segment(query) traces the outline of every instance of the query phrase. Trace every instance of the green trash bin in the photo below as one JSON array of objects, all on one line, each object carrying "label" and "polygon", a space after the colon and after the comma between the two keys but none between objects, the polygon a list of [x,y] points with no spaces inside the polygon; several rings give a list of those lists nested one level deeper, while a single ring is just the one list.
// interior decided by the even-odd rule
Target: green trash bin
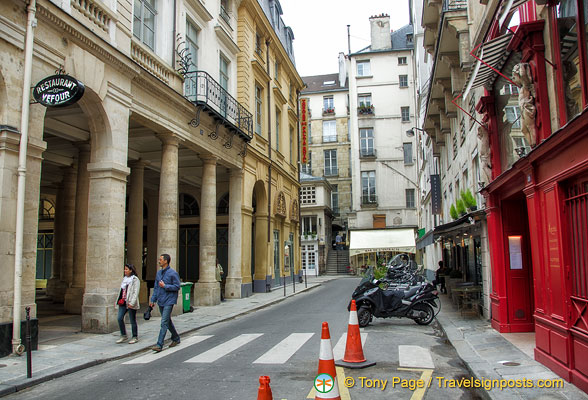
[{"label": "green trash bin", "polygon": [[184,313],[193,311],[193,307],[191,305],[191,289],[194,283],[190,282],[181,282],[182,297],[183,311]]}]

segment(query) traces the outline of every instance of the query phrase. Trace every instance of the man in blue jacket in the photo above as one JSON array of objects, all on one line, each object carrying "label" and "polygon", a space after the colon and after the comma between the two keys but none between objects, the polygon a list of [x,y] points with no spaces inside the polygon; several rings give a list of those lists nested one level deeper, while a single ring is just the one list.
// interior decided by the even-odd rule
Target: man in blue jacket
[{"label": "man in blue jacket", "polygon": [[161,268],[156,275],[155,284],[152,297],[151,296],[150,306],[153,307],[156,302],[159,306],[161,317],[161,326],[158,340],[156,345],[150,349],[156,352],[162,351],[164,341],[168,328],[170,332],[172,341],[169,347],[174,347],[180,343],[180,337],[175,328],[171,319],[171,314],[174,306],[177,302],[178,291],[180,290],[180,279],[178,273],[169,266],[171,259],[170,255],[166,254],[162,254],[159,258],[159,264]]}]

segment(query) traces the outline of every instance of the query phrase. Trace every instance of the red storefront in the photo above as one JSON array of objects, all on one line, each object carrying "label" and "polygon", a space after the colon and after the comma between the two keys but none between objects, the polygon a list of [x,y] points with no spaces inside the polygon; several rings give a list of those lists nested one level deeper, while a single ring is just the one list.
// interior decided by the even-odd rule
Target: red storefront
[{"label": "red storefront", "polygon": [[[512,36],[504,50],[508,57],[500,67],[503,75],[510,77],[515,66],[528,65],[534,86],[530,92],[533,106],[526,115],[520,97],[526,86],[517,87],[500,75],[477,105],[477,111],[484,116],[491,152],[492,182],[484,188],[492,267],[491,317],[492,326],[501,332],[536,332],[535,358],[583,390],[588,392],[588,110],[588,85],[587,40],[584,0],[550,1],[544,9],[531,0],[519,8],[521,23],[510,32],[499,29],[497,21],[489,30],[488,40],[507,34]],[[519,105],[519,123],[511,116]],[[528,118],[534,110],[534,121]]]}]

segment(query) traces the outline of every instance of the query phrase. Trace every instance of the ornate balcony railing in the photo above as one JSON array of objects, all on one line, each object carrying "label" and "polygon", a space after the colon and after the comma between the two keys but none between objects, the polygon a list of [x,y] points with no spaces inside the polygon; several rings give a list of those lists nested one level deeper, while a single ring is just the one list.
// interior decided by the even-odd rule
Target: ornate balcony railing
[{"label": "ornate balcony railing", "polygon": [[[185,74],[184,88],[185,92],[185,96],[188,100],[204,109],[226,125],[229,129],[237,132],[245,141],[249,142],[253,136],[253,121],[252,114],[234,98],[216,81],[206,71],[192,71]],[[197,116],[199,119],[200,109]]]},{"label": "ornate balcony railing", "polygon": [[454,11],[456,10],[467,9],[467,0],[444,0],[443,5],[443,11]]},{"label": "ornate balcony railing", "polygon": [[363,148],[359,150],[360,155],[359,153],[360,158],[376,158],[376,149],[372,148]]},{"label": "ornate balcony railing", "polygon": [[362,195],[361,197],[361,201],[362,205],[377,205],[377,196],[374,194],[371,194],[367,195]]},{"label": "ornate balcony railing", "polygon": [[335,167],[325,168],[324,171],[324,176],[337,176],[338,174],[338,167],[334,166]]}]

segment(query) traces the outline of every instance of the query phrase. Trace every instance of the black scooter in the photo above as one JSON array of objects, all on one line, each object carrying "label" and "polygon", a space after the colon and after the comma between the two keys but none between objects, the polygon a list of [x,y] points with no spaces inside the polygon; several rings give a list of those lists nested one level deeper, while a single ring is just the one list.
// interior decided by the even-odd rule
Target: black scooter
[{"label": "black scooter", "polygon": [[429,283],[425,283],[403,289],[391,290],[381,290],[380,285],[381,281],[374,279],[373,275],[368,274],[360,283],[353,293],[352,299],[355,300],[358,311],[358,321],[360,327],[365,327],[372,321],[373,317],[384,318],[396,317],[400,318],[404,317],[413,319],[418,325],[426,325],[430,324],[436,315],[434,308],[439,308],[440,304],[437,303],[438,297],[438,293],[435,287]]}]

